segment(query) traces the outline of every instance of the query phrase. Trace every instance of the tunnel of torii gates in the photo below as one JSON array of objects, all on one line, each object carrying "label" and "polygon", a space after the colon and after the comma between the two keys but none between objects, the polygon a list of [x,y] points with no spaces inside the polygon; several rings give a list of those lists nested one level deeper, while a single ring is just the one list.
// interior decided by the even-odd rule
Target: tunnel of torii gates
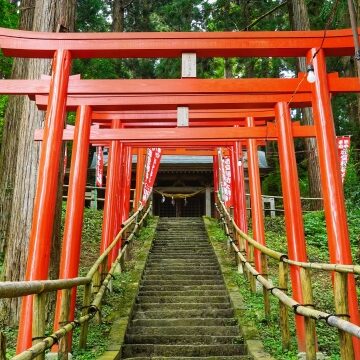
[{"label": "tunnel of torii gates", "polygon": [[[353,38],[349,29],[326,31],[326,38],[323,31],[290,32],[171,33],[38,33],[5,29],[0,29],[0,48],[5,56],[53,59],[52,74],[37,80],[0,80],[0,94],[29,95],[42,110],[46,110],[44,129],[36,131],[34,139],[42,142],[32,227],[30,236],[26,280],[46,279],[48,275],[50,246],[54,217],[59,166],[63,140],[73,140],[69,190],[60,268],[60,278],[76,277],[78,272],[83,209],[89,144],[110,146],[101,248],[102,252],[118,232],[122,223],[128,216],[130,205],[131,156],[133,152],[138,153],[135,207],[139,204],[144,159],[141,155],[147,147],[162,147],[163,153],[214,154],[214,191],[218,190],[217,147],[224,147],[231,155],[233,175],[232,190],[234,194],[234,220],[243,231],[247,232],[243,169],[237,165],[243,148],[247,147],[252,210],[254,238],[265,245],[260,182],[256,148],[268,140],[278,141],[289,259],[307,261],[297,170],[293,138],[315,137],[317,142],[330,257],[331,263],[352,264],[343,190],[340,175],[331,102],[331,95],[346,92],[360,92],[359,78],[342,78],[326,72],[326,56],[349,56],[354,54]],[[306,73],[290,79],[195,79],[194,63],[197,57],[305,57],[316,78],[313,85],[304,80]],[[74,58],[168,58],[183,57],[182,79],[132,80],[81,80],[79,75],[71,76],[71,63]],[[17,351],[20,352],[31,346],[32,296],[23,297]],[[290,108],[313,107],[314,125],[304,126],[291,121]],[[349,274],[349,312],[351,322],[360,325],[354,276]],[[302,295],[299,270],[291,265],[290,270],[294,298],[302,304]],[[296,315],[296,325],[299,351],[305,351],[304,318]],[[75,128],[63,130],[66,111],[77,111]],[[61,299],[59,295],[54,326],[58,327]],[[360,341],[353,338],[356,357],[360,359]],[[255,252],[255,268],[260,271],[260,254]],[[71,318],[74,313],[75,295],[73,291]]]}]

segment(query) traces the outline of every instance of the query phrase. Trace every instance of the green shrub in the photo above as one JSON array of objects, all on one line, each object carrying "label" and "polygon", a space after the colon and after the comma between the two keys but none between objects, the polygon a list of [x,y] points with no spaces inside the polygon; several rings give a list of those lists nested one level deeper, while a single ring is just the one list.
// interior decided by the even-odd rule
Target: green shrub
[{"label": "green shrub", "polygon": [[304,222],[304,228],[306,239],[308,245],[312,245],[319,248],[327,248],[327,237],[324,212],[322,211],[316,211],[307,213],[303,216]]}]

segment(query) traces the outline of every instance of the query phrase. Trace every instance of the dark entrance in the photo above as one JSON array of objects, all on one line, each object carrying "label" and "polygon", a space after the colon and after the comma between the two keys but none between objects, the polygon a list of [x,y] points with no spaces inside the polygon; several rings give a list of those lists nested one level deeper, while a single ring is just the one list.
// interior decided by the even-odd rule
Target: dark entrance
[{"label": "dark entrance", "polygon": [[205,193],[201,193],[196,195],[192,197],[187,198],[186,203],[184,199],[174,199],[175,204],[172,204],[171,198],[166,198],[165,202],[161,202],[162,197],[159,193],[154,193],[153,201],[154,211],[154,215],[162,217],[200,217],[205,214]]}]

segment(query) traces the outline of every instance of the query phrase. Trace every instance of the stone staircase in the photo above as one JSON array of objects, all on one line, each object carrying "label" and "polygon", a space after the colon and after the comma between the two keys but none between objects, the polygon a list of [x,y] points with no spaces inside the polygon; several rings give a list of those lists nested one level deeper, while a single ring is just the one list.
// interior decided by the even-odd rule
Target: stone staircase
[{"label": "stone staircase", "polygon": [[219,359],[252,359],[247,352],[237,324],[229,298],[215,254],[210,244],[201,218],[161,218],[158,224],[156,236],[148,258],[131,320],[128,327],[121,353],[123,359]]}]

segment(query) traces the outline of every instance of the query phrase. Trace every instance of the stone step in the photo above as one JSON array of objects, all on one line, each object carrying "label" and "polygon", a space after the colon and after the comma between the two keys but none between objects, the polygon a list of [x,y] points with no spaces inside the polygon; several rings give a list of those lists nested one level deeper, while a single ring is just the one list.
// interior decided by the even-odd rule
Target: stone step
[{"label": "stone step", "polygon": [[[179,263],[183,264],[185,263],[194,264],[194,260],[192,259],[184,258],[186,259],[169,258],[161,257],[160,260],[165,263]],[[195,262],[195,264],[208,264],[212,265],[217,264],[217,262],[215,258],[211,259],[207,258],[203,259],[199,259],[201,260]],[[149,258],[149,263],[151,263],[151,261]]]},{"label": "stone step", "polygon": [[131,326],[152,327],[164,327],[185,326],[233,326],[237,325],[236,319],[232,318],[220,318],[214,319],[192,318],[190,319],[139,319],[131,321]]},{"label": "stone step", "polygon": [[213,262],[211,263],[206,264],[194,263],[188,263],[190,262],[179,264],[175,264],[172,262],[169,263],[149,262],[147,266],[146,265],[146,269],[178,269],[176,268],[183,269],[190,269],[188,270],[195,269],[208,269],[210,270],[215,269],[220,270],[218,263]]},{"label": "stone step", "polygon": [[122,354],[123,358],[145,356],[149,357],[158,356],[197,356],[222,356],[241,355],[246,354],[246,347],[242,344],[223,344],[222,346],[214,345],[171,345],[149,344],[126,344],[122,346]]},{"label": "stone step", "polygon": [[168,275],[164,274],[158,275],[149,275],[145,273],[143,277],[144,280],[205,280],[222,281],[223,279],[221,275],[219,274],[205,275],[193,274],[195,275],[176,274],[172,274]]},{"label": "stone step", "polygon": [[153,291],[145,289],[146,290],[141,290],[138,295],[140,297],[146,296],[147,297],[180,297],[178,296],[184,297],[193,296],[191,297],[200,296],[218,297],[217,296],[225,297],[227,296],[227,292],[223,290],[197,290],[175,291],[169,291],[165,290],[161,291]]},{"label": "stone step", "polygon": [[179,255],[186,254],[207,255],[213,255],[213,251],[205,250],[205,248],[192,248],[190,249],[185,247],[183,248],[179,248],[175,249],[171,248],[165,249],[167,248],[156,248],[151,250],[149,254],[169,255]]},{"label": "stone step", "polygon": [[176,252],[176,253],[181,252],[199,252],[214,253],[211,251],[209,251],[208,244],[204,244],[203,246],[195,246],[187,244],[185,244],[181,246],[176,246],[169,244],[164,244],[162,245],[157,245],[152,248],[150,252],[152,252],[156,251],[161,253]]},{"label": "stone step", "polygon": [[243,338],[239,336],[222,336],[200,335],[142,335],[126,335],[126,343],[133,344],[183,344],[185,345],[190,344],[194,345],[195,344],[243,344]]},{"label": "stone step", "polygon": [[177,270],[179,269],[174,270],[148,269],[143,272],[148,275],[164,275],[162,274],[170,275],[174,274],[185,275],[209,275],[216,274],[216,275],[220,274],[220,270],[210,270],[208,269],[204,270],[200,269],[190,270]]},{"label": "stone step", "polygon": [[177,335],[200,336],[198,335],[215,336],[239,336],[239,331],[238,326],[180,326],[173,327],[169,326],[163,327],[144,327],[132,326],[128,328],[127,334],[137,334],[150,336],[173,335],[173,336]]},{"label": "stone step", "polygon": [[182,291],[201,290],[208,290],[225,291],[226,293],[226,289],[224,285],[177,285],[170,284],[166,285],[156,285],[140,286],[139,291]]},{"label": "stone step", "polygon": [[218,264],[213,261],[204,260],[200,261],[184,260],[183,261],[177,260],[172,259],[171,261],[165,259],[161,260],[149,262],[150,267],[156,266],[161,267],[173,267],[171,266],[178,267],[187,267],[195,265],[196,266],[201,267],[218,266],[216,265]]},{"label": "stone step", "polygon": [[154,270],[157,271],[161,270],[166,271],[174,271],[178,270],[183,271],[185,270],[190,271],[204,271],[208,270],[213,271],[220,271],[219,267],[217,265],[209,266],[190,266],[186,264],[181,266],[165,265],[153,264],[155,265],[148,266],[146,267],[146,271]]},{"label": "stone step", "polygon": [[206,357],[200,356],[202,357],[177,357],[179,356],[173,357],[174,356],[169,357],[165,357],[163,356],[159,357],[155,356],[149,357],[141,357],[127,358],[127,360],[253,360],[253,357],[246,355],[238,355],[236,356],[214,356]]},{"label": "stone step", "polygon": [[155,258],[166,259],[174,259],[172,258],[181,259],[189,259],[187,258],[196,259],[210,259],[215,260],[214,256],[212,253],[190,252],[172,253],[160,252],[151,252],[153,253],[149,253],[149,259]]},{"label": "stone step", "polygon": [[160,309],[163,310],[191,310],[202,309],[200,310],[209,309],[209,310],[216,309],[232,309],[231,304],[229,303],[194,303],[174,304],[172,303],[159,305],[159,303],[149,303],[147,304],[135,304],[134,309],[136,311],[156,311]]},{"label": "stone step", "polygon": [[189,318],[216,318],[220,317],[221,318],[230,318],[234,316],[234,311],[231,309],[201,309],[179,310],[181,309],[175,310],[164,310],[161,306],[155,311],[144,311],[138,310],[132,319],[166,319]]},{"label": "stone step", "polygon": [[166,255],[155,253],[157,254],[151,253],[150,253],[148,259],[149,257],[149,261],[160,259],[169,260],[173,259],[180,260],[184,260],[188,259],[195,260],[200,259],[198,260],[208,259],[214,261],[216,259],[214,254],[209,255],[207,254],[184,253],[178,254],[166,254]]},{"label": "stone step", "polygon": [[[162,237],[156,237],[155,242],[154,240],[153,246],[179,247],[194,246],[199,246],[201,247],[205,245],[209,245],[209,242],[207,237],[203,237],[199,234],[196,234],[193,238],[193,236],[186,238],[186,236],[182,235],[178,237],[174,235],[170,234],[166,234],[166,236]],[[168,239],[169,236],[171,236],[171,240]]]},{"label": "stone step", "polygon": [[225,303],[230,300],[227,296],[175,296],[177,297],[171,296],[163,296],[141,296],[136,299],[136,303],[196,303],[200,302],[205,303]]},{"label": "stone step", "polygon": [[169,284],[176,285],[222,285],[223,283],[223,279],[219,280],[215,280],[211,279],[212,280],[204,279],[197,280],[187,279],[176,280],[172,279],[143,279],[141,283],[142,286],[153,285],[165,285]]},{"label": "stone step", "polygon": [[170,246],[180,247],[185,246],[200,246],[209,245],[209,241],[207,236],[202,233],[196,233],[198,234],[192,233],[191,235],[180,233],[167,233],[162,236],[156,236],[155,240],[153,243],[152,247],[157,246],[163,246],[161,245]]}]

